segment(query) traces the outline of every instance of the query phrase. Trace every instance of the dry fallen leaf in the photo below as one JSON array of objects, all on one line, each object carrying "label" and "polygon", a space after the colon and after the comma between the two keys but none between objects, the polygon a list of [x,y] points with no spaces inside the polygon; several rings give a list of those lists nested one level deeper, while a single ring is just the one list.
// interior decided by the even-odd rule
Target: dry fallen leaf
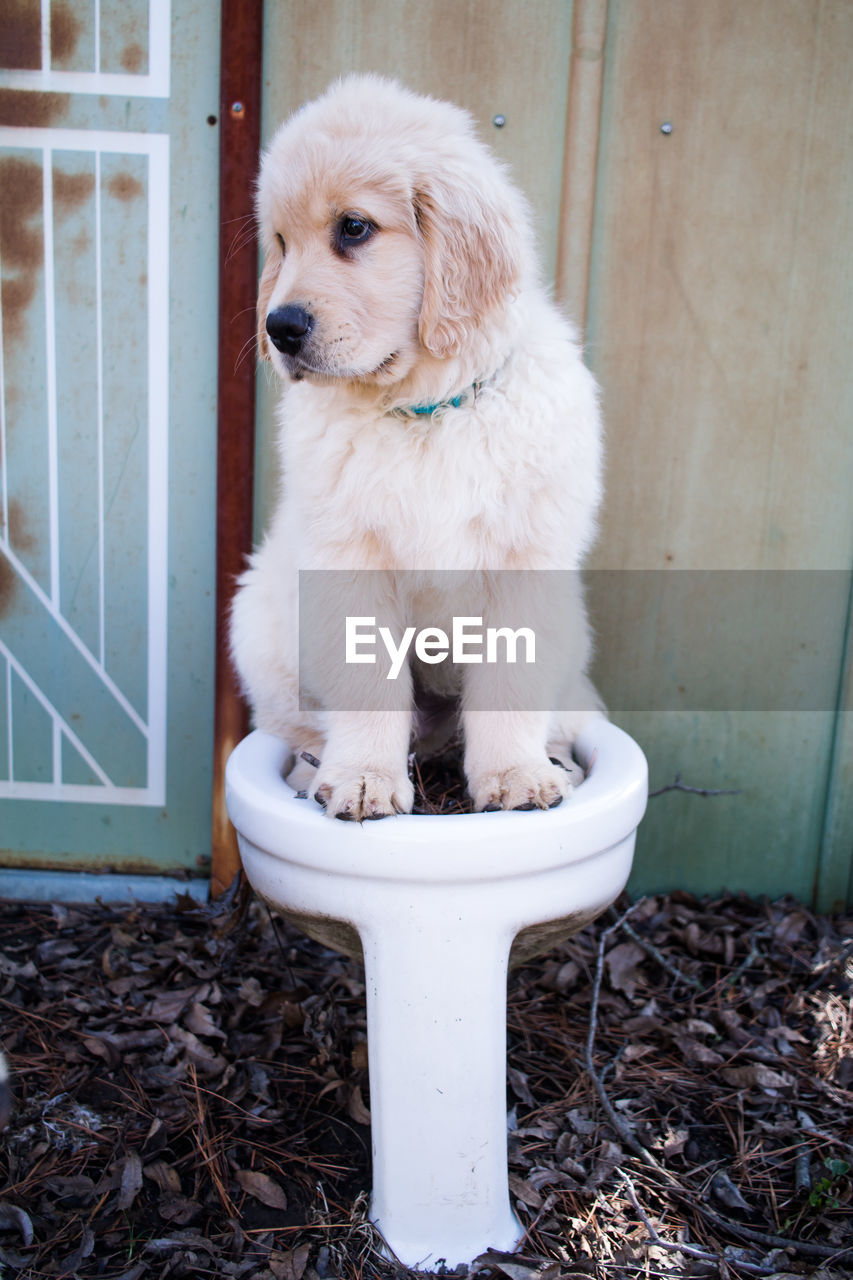
[{"label": "dry fallen leaf", "polygon": [[634,996],[639,979],[637,971],[638,966],[645,957],[645,953],[641,947],[630,941],[612,947],[605,957],[611,984],[613,988],[622,992],[631,1000]]},{"label": "dry fallen leaf", "polygon": [[672,1037],[687,1062],[710,1067],[723,1065],[726,1060],[723,1055],[688,1034],[678,1034]]},{"label": "dry fallen leaf", "polygon": [[502,1253],[494,1250],[490,1250],[475,1259],[471,1269],[471,1275],[475,1275],[481,1270],[487,1268],[495,1269],[509,1280],[556,1280],[561,1273],[561,1268],[559,1262],[538,1258],[526,1259],[519,1255]]},{"label": "dry fallen leaf", "polygon": [[507,1078],[512,1091],[519,1100],[527,1105],[531,1106],[535,1106],[535,1101],[529,1086],[527,1074],[509,1066],[507,1070]]},{"label": "dry fallen leaf", "polygon": [[541,1208],[543,1201],[541,1194],[528,1180],[520,1178],[515,1173],[509,1173],[509,1185],[511,1194],[517,1199],[530,1208],[535,1210]]},{"label": "dry fallen leaf", "polygon": [[624,1160],[624,1151],[616,1142],[604,1141],[601,1145],[595,1159],[592,1170],[588,1177],[584,1187],[585,1192],[594,1192],[608,1179],[613,1172]]},{"label": "dry fallen leaf", "polygon": [[271,1208],[287,1209],[287,1198],[281,1187],[270,1177],[262,1172],[255,1170],[237,1170],[235,1176],[237,1181],[246,1193]]},{"label": "dry fallen leaf", "polygon": [[154,1161],[143,1168],[143,1175],[153,1181],[161,1191],[175,1195],[180,1193],[181,1187],[180,1177],[175,1169],[163,1161]]},{"label": "dry fallen leaf", "polygon": [[348,1113],[355,1122],[362,1125],[370,1126],[370,1113],[367,1107],[365,1106],[359,1086],[355,1085],[348,1090]]},{"label": "dry fallen leaf", "polygon": [[203,1210],[203,1206],[197,1201],[180,1196],[166,1193],[159,1198],[157,1209],[160,1216],[167,1222],[173,1222],[179,1226],[186,1226],[196,1218]]},{"label": "dry fallen leaf", "polygon": [[184,1009],[197,994],[198,986],[187,988],[159,991],[146,1011],[146,1016],[152,1021],[164,1023],[172,1023],[176,1021]]},{"label": "dry fallen leaf", "polygon": [[276,1280],[301,1280],[306,1269],[311,1246],[307,1242],[289,1251],[285,1252],[276,1250],[270,1256],[268,1262],[269,1268]]},{"label": "dry fallen leaf", "polygon": [[765,1090],[789,1089],[793,1087],[794,1081],[790,1075],[773,1070],[760,1063],[755,1063],[740,1067],[722,1069],[721,1074],[726,1082],[740,1088],[758,1087]]},{"label": "dry fallen leaf", "polygon": [[193,1001],[185,1015],[184,1022],[187,1028],[197,1036],[204,1036],[226,1040],[227,1036],[216,1023],[207,1007],[198,1001]]},{"label": "dry fallen leaf", "polygon": [[120,1188],[116,1203],[116,1207],[120,1210],[126,1210],[130,1208],[143,1185],[143,1175],[141,1158],[135,1153],[129,1153],[121,1163]]},{"label": "dry fallen leaf", "polygon": [[15,1205],[0,1201],[0,1229],[8,1230],[16,1227],[25,1245],[31,1245],[33,1238],[33,1227],[31,1218],[24,1210]]}]

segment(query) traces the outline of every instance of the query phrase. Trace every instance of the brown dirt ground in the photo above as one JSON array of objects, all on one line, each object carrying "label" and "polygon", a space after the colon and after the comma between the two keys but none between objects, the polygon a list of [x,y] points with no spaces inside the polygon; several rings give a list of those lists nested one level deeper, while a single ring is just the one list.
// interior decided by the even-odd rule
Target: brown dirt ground
[{"label": "brown dirt ground", "polygon": [[[186,894],[164,905],[69,907],[0,902],[0,1038],[14,1070],[15,1108],[0,1139],[0,1276],[5,1280],[71,1277],[134,1280],[217,1276],[264,1280],[344,1280],[405,1274],[382,1259],[367,1214],[370,1115],[361,966],[308,941],[241,890],[216,904],[202,908]],[[793,901],[703,900],[677,893],[627,902],[546,956],[512,973],[509,985],[508,1101],[512,1198],[528,1234],[518,1256],[485,1255],[470,1270],[488,1279],[806,1276],[835,1280],[853,1275],[853,1040],[851,1036],[853,917],[818,917]]]}]

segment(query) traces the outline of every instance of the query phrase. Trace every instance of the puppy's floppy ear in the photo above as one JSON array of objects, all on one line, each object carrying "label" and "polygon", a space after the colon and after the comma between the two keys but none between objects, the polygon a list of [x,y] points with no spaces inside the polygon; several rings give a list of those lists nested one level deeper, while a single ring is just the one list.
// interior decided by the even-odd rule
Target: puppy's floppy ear
[{"label": "puppy's floppy ear", "polygon": [[278,274],[280,263],[280,257],[274,250],[266,256],[259,283],[256,316],[257,314],[257,343],[259,359],[270,359],[266,341],[266,318],[270,300]]},{"label": "puppy's floppy ear", "polygon": [[422,183],[414,198],[415,215],[425,250],[425,282],[419,325],[420,342],[429,353],[441,357],[457,354],[482,316],[507,300],[523,271],[523,249],[529,234],[523,215],[511,196],[508,202],[493,200],[475,188],[469,175],[453,183],[441,180]]}]

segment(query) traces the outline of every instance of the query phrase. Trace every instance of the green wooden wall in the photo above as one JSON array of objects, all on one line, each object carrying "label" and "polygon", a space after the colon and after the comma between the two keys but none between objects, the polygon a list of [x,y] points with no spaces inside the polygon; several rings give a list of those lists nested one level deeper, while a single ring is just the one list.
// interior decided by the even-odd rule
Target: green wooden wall
[{"label": "green wooden wall", "polygon": [[[330,0],[269,0],[265,7],[264,132],[341,72],[372,69],[467,106],[536,207],[544,263],[560,298],[586,331],[588,359],[601,381],[608,432],[607,493],[589,592],[598,624],[597,679],[615,714],[647,750],[654,789],[673,781],[738,793],[706,799],[673,790],[652,801],[640,835],[632,887],[789,893],[827,908],[849,897],[853,833],[853,718],[850,641],[853,522],[851,159],[853,8],[847,0]],[[0,273],[2,277],[0,534],[0,865],[198,871],[209,852],[212,710],[217,192],[219,7],[214,0],[142,0],[102,6],[97,41],[91,0],[68,0],[51,32],[51,2],[0,10],[0,48],[19,50],[0,71]],[[775,615],[743,616],[721,592],[716,632],[706,608],[676,606],[667,574],[696,586],[705,570],[784,575]],[[264,526],[276,481],[271,444],[274,385],[259,375],[256,527]],[[718,642],[739,682],[722,700],[696,690],[696,674],[713,675]],[[806,656],[826,674],[818,692],[796,686]],[[8,40],[10,15],[26,27]]]},{"label": "green wooden wall", "polygon": [[[602,384],[608,433],[607,493],[589,594],[599,623],[597,678],[615,717],[638,738],[649,756],[653,789],[681,778],[696,787],[738,792],[708,799],[672,790],[651,801],[638,844],[632,890],[790,892],[825,909],[848,899],[853,844],[853,757],[849,631],[853,528],[851,211],[853,7],[845,0],[603,0],[433,0],[320,0],[267,5],[265,25],[264,136],[291,110],[347,70],[374,70],[466,105],[536,207],[544,261],[567,308],[585,327],[588,357]],[[705,612],[673,608],[666,573],[696,575],[710,569],[786,574],[774,617],[730,618],[746,642],[740,686],[716,699],[680,685],[671,654],[714,666]],[[259,385],[257,529],[268,517],[276,479],[271,444],[275,386],[262,374]],[[810,572],[831,571],[818,593],[826,616],[799,638]],[[806,645],[827,676],[816,693],[795,688],[797,654]],[[778,695],[753,697],[751,673],[778,675]],[[623,696],[642,666],[646,695],[639,703]],[[619,574],[646,571],[630,591]],[[731,607],[731,594],[721,589],[719,612]]]}]

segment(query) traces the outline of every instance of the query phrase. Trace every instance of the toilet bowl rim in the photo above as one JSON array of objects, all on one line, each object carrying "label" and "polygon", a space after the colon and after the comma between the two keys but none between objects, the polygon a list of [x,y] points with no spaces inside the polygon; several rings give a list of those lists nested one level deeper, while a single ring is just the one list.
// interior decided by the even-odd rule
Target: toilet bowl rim
[{"label": "toilet bowl rim", "polygon": [[308,800],[298,798],[280,774],[291,750],[281,740],[254,730],[234,749],[226,767],[226,802],[231,820],[244,841],[284,861],[324,870],[391,879],[467,880],[507,874],[520,859],[527,874],[578,861],[610,849],[635,831],[645,811],[648,792],[648,773],[644,753],[629,735],[611,722],[596,718],[581,734],[575,749],[590,775],[565,803],[552,810],[454,815],[404,815],[366,824],[333,822]]}]

